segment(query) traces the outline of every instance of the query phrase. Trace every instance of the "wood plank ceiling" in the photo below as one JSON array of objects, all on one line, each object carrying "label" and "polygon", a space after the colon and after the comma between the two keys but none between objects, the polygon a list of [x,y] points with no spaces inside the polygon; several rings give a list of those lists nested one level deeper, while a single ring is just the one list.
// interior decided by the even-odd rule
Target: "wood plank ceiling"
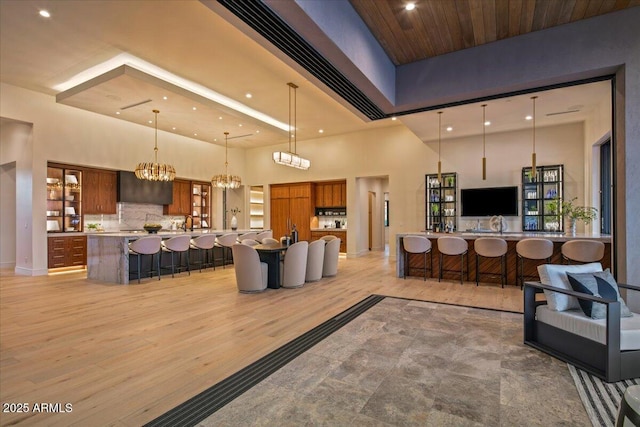
[{"label": "wood plank ceiling", "polygon": [[[640,5],[640,0],[350,0],[352,5],[378,40],[394,64],[401,65],[511,37],[560,25]],[[405,5],[412,1],[417,5],[413,11],[405,11]]]}]

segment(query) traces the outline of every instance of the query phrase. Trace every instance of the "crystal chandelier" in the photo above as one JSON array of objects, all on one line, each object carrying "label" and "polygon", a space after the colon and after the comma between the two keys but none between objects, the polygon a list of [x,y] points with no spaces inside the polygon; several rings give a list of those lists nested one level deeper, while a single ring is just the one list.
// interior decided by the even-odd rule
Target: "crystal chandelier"
[{"label": "crystal chandelier", "polygon": [[144,162],[138,164],[135,170],[135,176],[139,179],[153,181],[173,181],[175,177],[175,170],[173,166],[169,164],[159,164],[157,159],[158,155],[157,136],[158,125],[157,124],[157,116],[160,110],[152,110],[155,115],[155,137],[154,158],[154,162]]},{"label": "crystal chandelier", "polygon": [[[273,160],[275,163],[304,170],[310,169],[310,160],[304,158],[296,154],[297,142],[297,126],[296,128],[297,117],[296,113],[297,105],[296,91],[298,86],[291,82],[286,84],[289,86],[289,150],[285,152],[281,151],[273,152]],[[293,133],[294,148],[292,152],[292,131]],[[292,124],[292,112],[293,114],[293,127]],[[292,107],[292,99],[293,101],[293,110]]]},{"label": "crystal chandelier", "polygon": [[211,181],[213,186],[218,188],[225,189],[236,189],[240,187],[241,183],[241,179],[239,176],[233,175],[228,174],[228,138],[229,132],[224,132],[225,138],[225,169],[224,174],[218,174],[213,176]]}]

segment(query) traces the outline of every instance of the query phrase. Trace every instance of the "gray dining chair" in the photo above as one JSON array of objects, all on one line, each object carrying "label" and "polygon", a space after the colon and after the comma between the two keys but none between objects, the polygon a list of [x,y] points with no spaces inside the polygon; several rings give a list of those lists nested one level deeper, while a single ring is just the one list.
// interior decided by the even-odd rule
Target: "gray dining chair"
[{"label": "gray dining chair", "polygon": [[312,282],[319,281],[322,277],[322,275],[326,243],[322,240],[317,240],[310,243],[308,247],[307,264],[306,269],[305,282]]},{"label": "gray dining chair", "polygon": [[242,293],[251,293],[262,292],[267,288],[268,278],[268,265],[260,260],[258,253],[252,246],[235,243],[231,248],[233,254],[237,289]]}]

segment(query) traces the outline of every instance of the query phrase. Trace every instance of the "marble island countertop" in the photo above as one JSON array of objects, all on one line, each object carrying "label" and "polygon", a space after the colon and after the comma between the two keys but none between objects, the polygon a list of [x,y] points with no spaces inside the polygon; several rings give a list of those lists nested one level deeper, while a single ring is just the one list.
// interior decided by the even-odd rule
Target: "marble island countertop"
[{"label": "marble island countertop", "polygon": [[[123,230],[121,231],[95,231],[77,232],[55,233],[49,233],[48,237],[70,236],[75,235],[82,235],[100,237],[121,237],[138,238],[145,235],[154,235],[144,230]],[[154,234],[170,237],[175,235],[188,234],[195,236],[203,234],[212,234],[221,235],[229,233],[236,233],[239,235],[250,232],[261,232],[264,230],[235,230],[197,229],[185,231],[181,229],[179,230],[167,230],[163,229]]]},{"label": "marble island countertop", "polygon": [[553,241],[562,242],[577,239],[585,239],[596,240],[604,242],[611,242],[611,236],[607,235],[584,233],[578,233],[574,235],[563,233],[527,232],[510,231],[501,233],[499,232],[475,231],[461,231],[450,233],[426,231],[398,233],[396,237],[401,237],[409,235],[422,235],[431,238],[437,238],[443,236],[457,236],[466,239],[474,239],[482,237],[500,237],[508,241],[518,241],[527,238],[544,238]]},{"label": "marble island countertop", "polygon": [[346,232],[347,230],[347,228],[346,227],[342,228],[328,227],[326,228],[311,228],[311,231],[324,231],[339,232],[343,231]]}]

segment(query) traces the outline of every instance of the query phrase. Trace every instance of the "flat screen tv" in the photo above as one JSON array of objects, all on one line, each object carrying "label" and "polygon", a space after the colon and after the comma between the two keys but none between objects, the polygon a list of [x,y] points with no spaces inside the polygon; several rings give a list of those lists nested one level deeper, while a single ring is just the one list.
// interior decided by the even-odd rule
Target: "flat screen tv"
[{"label": "flat screen tv", "polygon": [[122,202],[141,203],[161,205],[167,205],[173,203],[173,182],[146,181],[138,179],[133,172],[118,171],[118,184],[117,201]]},{"label": "flat screen tv", "polygon": [[518,186],[511,186],[509,187],[500,187],[461,189],[461,216],[492,216],[496,215],[509,216],[518,216]]}]

